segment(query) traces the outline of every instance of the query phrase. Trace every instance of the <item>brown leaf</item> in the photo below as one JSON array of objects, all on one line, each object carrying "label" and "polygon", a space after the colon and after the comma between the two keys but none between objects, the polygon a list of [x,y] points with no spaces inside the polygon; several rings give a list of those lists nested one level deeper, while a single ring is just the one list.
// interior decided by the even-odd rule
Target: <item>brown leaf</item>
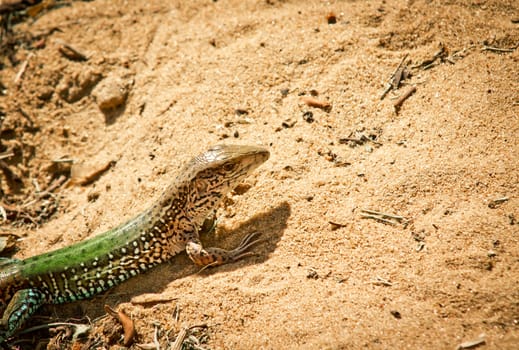
[{"label": "brown leaf", "polygon": [[110,305],[105,305],[104,308],[105,312],[119,321],[123,327],[124,335],[123,345],[126,347],[130,346],[133,342],[136,335],[136,332],[133,321],[122,311],[116,311],[109,306]]},{"label": "brown leaf", "polygon": [[86,185],[98,179],[101,175],[112,167],[115,163],[115,161],[109,161],[102,164],[91,165],[82,163],[73,164],[71,171],[71,180],[73,184]]},{"label": "brown leaf", "polygon": [[308,96],[302,98],[302,101],[309,106],[322,109],[326,111],[331,109],[331,104],[327,101],[318,100],[312,97]]},{"label": "brown leaf", "polygon": [[0,233],[0,252],[6,250],[6,251],[11,249],[15,246],[16,242],[16,241],[19,237],[15,235],[7,233],[7,234],[2,233],[1,235]]}]

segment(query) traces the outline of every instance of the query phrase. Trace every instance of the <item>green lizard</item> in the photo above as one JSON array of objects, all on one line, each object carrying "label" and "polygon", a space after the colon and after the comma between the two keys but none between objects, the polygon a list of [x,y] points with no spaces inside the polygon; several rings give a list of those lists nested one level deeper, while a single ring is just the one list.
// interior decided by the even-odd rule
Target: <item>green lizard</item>
[{"label": "green lizard", "polygon": [[190,161],[157,201],[147,210],[125,223],[92,238],[67,247],[22,260],[6,259],[0,260],[0,318],[0,344],[11,337],[40,306],[46,303],[58,304],[89,298],[106,290],[169,259],[185,249],[192,261],[201,266],[216,266],[240,259],[252,253],[246,251],[259,240],[254,240],[255,234],[248,234],[234,250],[226,250],[214,247],[204,248],[199,239],[199,229],[206,218],[211,215],[228,192],[270,157],[268,150],[260,147],[248,146],[218,145],[211,148]]}]

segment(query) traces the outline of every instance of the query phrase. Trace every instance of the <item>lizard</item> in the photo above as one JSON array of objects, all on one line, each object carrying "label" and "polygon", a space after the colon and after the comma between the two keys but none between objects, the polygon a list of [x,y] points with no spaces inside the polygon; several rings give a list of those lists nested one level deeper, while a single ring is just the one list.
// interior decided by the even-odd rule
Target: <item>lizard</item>
[{"label": "lizard", "polygon": [[257,233],[247,234],[238,246],[231,250],[214,247],[204,247],[199,238],[199,232],[204,220],[210,218],[224,197],[254,170],[269,158],[270,152],[263,147],[238,145],[216,145],[195,157],[185,165],[174,180],[148,209],[121,225],[93,237],[69,246],[21,260],[3,258],[0,262],[0,345],[14,335],[42,304],[60,304],[90,298],[142,273],[184,251],[195,264],[205,267],[222,265],[252,255],[248,248],[261,240],[255,239]]}]

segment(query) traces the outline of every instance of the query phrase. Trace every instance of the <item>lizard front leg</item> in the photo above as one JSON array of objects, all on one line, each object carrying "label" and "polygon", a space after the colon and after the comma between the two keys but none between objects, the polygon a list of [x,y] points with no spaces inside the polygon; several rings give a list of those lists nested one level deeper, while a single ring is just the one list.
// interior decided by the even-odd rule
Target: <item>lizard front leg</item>
[{"label": "lizard front leg", "polygon": [[15,293],[9,303],[0,321],[0,343],[4,342],[7,338],[11,337],[36,310],[44,303],[45,295],[37,289],[22,289]]},{"label": "lizard front leg", "polygon": [[216,212],[214,211],[209,215],[208,215],[200,227],[199,231],[198,229],[198,234],[199,236],[209,234],[213,232],[216,228],[218,220],[216,216]]},{"label": "lizard front leg", "polygon": [[256,239],[254,240],[259,234],[255,232],[245,236],[239,246],[231,250],[226,250],[221,248],[213,247],[204,248],[198,238],[194,238],[188,241],[186,245],[186,251],[191,260],[197,265],[206,267],[222,265],[249,256],[254,255],[254,253],[246,251],[252,246],[262,240]]}]

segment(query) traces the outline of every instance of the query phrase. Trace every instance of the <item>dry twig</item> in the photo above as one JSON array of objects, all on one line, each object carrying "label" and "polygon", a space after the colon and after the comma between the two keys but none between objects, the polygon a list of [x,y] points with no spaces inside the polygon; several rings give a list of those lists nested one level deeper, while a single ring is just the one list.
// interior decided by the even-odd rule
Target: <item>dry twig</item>
[{"label": "dry twig", "polygon": [[362,209],[361,212],[366,213],[361,215],[362,218],[367,218],[374,219],[381,222],[393,225],[400,223],[405,225],[407,224],[409,220],[401,216],[390,214],[380,212],[366,209]]},{"label": "dry twig", "polygon": [[42,329],[46,329],[54,327],[60,327],[65,326],[74,327],[75,331],[72,336],[74,341],[77,337],[82,335],[86,333],[91,329],[90,325],[84,324],[79,324],[64,322],[55,322],[57,323],[53,323],[41,324],[33,327],[27,328],[19,332],[18,334],[24,334],[28,333]]},{"label": "dry twig", "polygon": [[404,76],[404,72],[406,68],[406,65],[404,65],[406,58],[407,60],[408,54],[406,54],[402,59],[396,69],[391,76],[387,84],[386,83],[386,88],[382,94],[379,100],[383,100],[384,98],[391,89],[396,90],[399,86],[401,81]]},{"label": "dry twig", "polygon": [[183,348],[190,348],[203,350],[204,348],[199,345],[204,342],[205,334],[203,334],[197,338],[193,333],[195,329],[199,328],[202,329],[206,329],[209,327],[205,324],[199,324],[201,325],[196,325],[189,327],[182,327],[175,340],[175,342],[171,344],[171,350],[179,350]]},{"label": "dry twig", "polygon": [[329,221],[330,227],[331,230],[334,231],[340,228],[343,228],[348,226],[345,224],[335,222],[331,221]]},{"label": "dry twig", "polygon": [[22,64],[20,68],[14,79],[14,83],[16,84],[20,81],[22,77],[25,72],[28,65],[29,60],[35,55],[31,52],[27,57],[25,61]]},{"label": "dry twig", "polygon": [[495,199],[491,201],[488,205],[489,208],[494,209],[501,204],[506,202],[510,199],[507,197],[503,197],[501,198]]},{"label": "dry twig", "polygon": [[14,156],[14,152],[10,151],[7,151],[0,154],[0,160],[9,158],[13,156]]},{"label": "dry twig", "polygon": [[331,109],[331,105],[328,101],[318,100],[314,98],[309,96],[302,97],[302,101],[308,106],[322,109],[326,111],[328,111]]},{"label": "dry twig", "polygon": [[412,86],[395,101],[394,104],[395,111],[397,111],[398,112],[402,105],[405,100],[407,99],[417,90],[415,86]]},{"label": "dry twig", "polygon": [[88,57],[83,53],[69,44],[61,40],[56,40],[55,42],[59,45],[58,49],[62,55],[71,60],[78,61],[87,61]]},{"label": "dry twig", "polygon": [[183,326],[176,338],[174,343],[172,344],[171,349],[172,350],[180,350],[182,349],[182,345],[184,341],[187,336],[189,328],[185,326]]},{"label": "dry twig", "polygon": [[467,341],[462,343],[458,345],[456,349],[458,350],[469,349],[476,347],[485,343],[485,334],[481,334],[479,337],[473,340]]},{"label": "dry twig", "polygon": [[517,48],[517,46],[512,48],[501,48],[484,45],[483,46],[481,50],[482,51],[490,51],[503,53],[507,53],[514,52]]},{"label": "dry twig", "polygon": [[390,282],[390,281],[379,276],[376,276],[375,279],[371,280],[371,282],[369,283],[376,284],[377,284],[385,286],[391,286],[394,284]]}]

